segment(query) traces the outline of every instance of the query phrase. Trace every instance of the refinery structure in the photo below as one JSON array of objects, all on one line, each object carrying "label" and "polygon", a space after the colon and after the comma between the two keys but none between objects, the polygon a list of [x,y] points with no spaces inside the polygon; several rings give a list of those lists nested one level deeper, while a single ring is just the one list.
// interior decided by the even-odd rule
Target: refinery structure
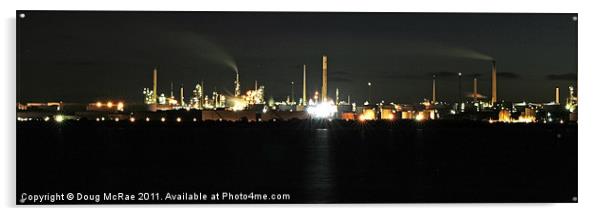
[{"label": "refinery structure", "polygon": [[[431,98],[418,103],[406,104],[373,100],[371,93],[372,84],[368,81],[368,97],[364,103],[356,104],[348,94],[346,100],[340,98],[339,88],[335,88],[335,97],[331,98],[328,93],[328,55],[322,55],[322,64],[320,90],[313,92],[307,91],[307,64],[302,65],[302,93],[295,96],[294,87],[295,81],[291,82],[291,91],[286,100],[278,101],[265,98],[266,87],[254,80],[254,88],[242,90],[238,68],[234,68],[233,96],[215,90],[207,92],[204,81],[199,81],[193,88],[185,89],[183,85],[179,85],[177,90],[178,94],[174,94],[174,86],[171,82],[169,95],[158,91],[160,71],[155,67],[152,72],[152,87],[142,88],[144,108],[140,110],[129,109],[123,101],[92,102],[86,105],[85,111],[66,113],[62,111],[63,102],[18,104],[18,121],[39,120],[62,119],[89,119],[118,121],[124,119],[132,121],[140,120],[147,121],[268,121],[302,119],[339,119],[348,121],[403,120],[425,121],[430,120],[465,120],[507,123],[560,123],[577,121],[577,98],[574,86],[563,87],[569,92],[564,102],[560,97],[561,87],[556,87],[553,91],[553,100],[548,103],[508,102],[499,98],[496,60],[491,61],[490,83],[491,93],[489,97],[479,93],[479,79],[475,76],[472,80],[472,92],[465,95],[462,90],[462,73],[458,73],[458,99],[450,101],[442,101],[437,98],[437,92],[441,90],[437,85],[437,74],[432,75]],[[186,96],[187,91],[192,93]]]}]

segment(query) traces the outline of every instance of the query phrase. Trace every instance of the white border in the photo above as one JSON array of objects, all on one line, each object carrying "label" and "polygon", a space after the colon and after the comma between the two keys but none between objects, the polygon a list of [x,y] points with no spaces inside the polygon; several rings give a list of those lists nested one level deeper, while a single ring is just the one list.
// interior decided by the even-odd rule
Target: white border
[{"label": "white border", "polygon": [[[576,3],[572,1],[536,1],[514,0],[484,1],[471,0],[435,1],[351,1],[303,0],[287,1],[267,0],[239,1],[219,0],[207,1],[150,0],[140,1],[108,0],[100,1],[54,0],[25,1],[0,2],[2,33],[0,58],[2,91],[0,91],[2,120],[0,136],[3,140],[0,159],[2,163],[0,175],[2,215],[30,214],[45,215],[105,215],[109,214],[154,215],[174,215],[182,213],[197,214],[268,214],[305,215],[309,214],[354,215],[400,214],[421,215],[511,215],[515,214],[534,215],[577,215],[600,214],[601,197],[600,159],[602,142],[595,136],[601,126],[594,124],[600,121],[601,98],[602,90],[596,81],[601,79],[602,70],[597,64],[602,57],[600,44],[602,19],[599,5],[593,1],[586,3]],[[372,11],[395,12],[551,12],[579,13],[579,100],[580,104],[579,137],[579,204],[393,204],[371,205],[161,205],[115,206],[111,205],[97,206],[53,206],[49,208],[15,206],[15,107],[16,90],[15,59],[15,10],[155,10],[170,11],[174,10],[197,11]]]}]

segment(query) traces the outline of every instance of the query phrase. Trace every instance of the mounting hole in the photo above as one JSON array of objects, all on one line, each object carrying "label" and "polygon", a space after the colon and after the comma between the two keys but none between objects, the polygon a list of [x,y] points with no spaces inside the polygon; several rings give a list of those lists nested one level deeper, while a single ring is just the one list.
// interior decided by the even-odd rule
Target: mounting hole
[{"label": "mounting hole", "polygon": [[25,18],[26,16],[24,13],[20,13],[19,16],[21,18]]},{"label": "mounting hole", "polygon": [[575,202],[578,200],[576,196],[574,196],[573,198],[572,196],[572,201]]},{"label": "mounting hole", "polygon": [[572,19],[573,21],[577,21],[578,17],[577,19],[577,16],[573,16]]}]

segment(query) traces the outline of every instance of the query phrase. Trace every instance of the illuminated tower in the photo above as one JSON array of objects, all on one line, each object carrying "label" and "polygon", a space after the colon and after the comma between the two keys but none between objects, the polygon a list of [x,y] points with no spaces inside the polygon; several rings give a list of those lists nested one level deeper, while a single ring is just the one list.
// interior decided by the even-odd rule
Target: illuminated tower
[{"label": "illuminated tower", "polygon": [[153,71],[153,91],[152,102],[153,104],[157,102],[157,72],[158,74],[156,66]]},{"label": "illuminated tower", "polygon": [[306,64],[303,64],[303,91],[302,96],[303,94],[302,105],[304,105],[304,107],[307,103],[306,92]]},{"label": "illuminated tower", "polygon": [[321,98],[322,102],[326,102],[327,100],[327,56],[325,55],[323,55],[322,62],[322,70],[323,68],[322,77],[322,93]]},{"label": "illuminated tower", "polygon": [[436,102],[436,75],[433,75],[432,86],[432,103],[435,104]]},{"label": "illuminated tower", "polygon": [[235,95],[233,96],[238,97],[240,94],[240,89],[239,74],[237,69],[236,73],[235,88]]},{"label": "illuminated tower", "polygon": [[193,95],[191,99],[191,104],[193,107],[197,109],[201,109],[202,108],[203,100],[203,92],[202,85],[197,83],[193,91]]},{"label": "illuminated tower", "polygon": [[497,77],[496,70],[496,60],[492,61],[492,94],[491,103],[492,105],[497,102],[497,80],[496,75]]},{"label": "illuminated tower", "polygon": [[555,104],[560,104],[559,88],[560,87],[556,87],[555,90]]}]

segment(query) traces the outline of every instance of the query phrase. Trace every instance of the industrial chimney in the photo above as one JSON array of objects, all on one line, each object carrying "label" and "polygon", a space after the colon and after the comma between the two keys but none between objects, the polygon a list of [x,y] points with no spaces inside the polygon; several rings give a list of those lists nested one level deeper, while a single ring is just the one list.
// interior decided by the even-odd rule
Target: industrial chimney
[{"label": "industrial chimney", "polygon": [[322,66],[323,71],[322,76],[322,99],[321,97],[322,102],[326,102],[327,100],[327,56],[325,55],[323,55],[322,61],[323,59]]},{"label": "industrial chimney", "polygon": [[182,105],[183,107],[184,103],[184,89],[183,84],[181,84],[180,91],[180,105]]},{"label": "industrial chimney", "polygon": [[462,102],[462,74],[460,71],[458,74],[458,109],[459,107]]},{"label": "industrial chimney", "polygon": [[475,101],[476,103],[477,99],[477,91],[478,93],[477,89],[478,85],[477,87],[477,77],[474,77],[473,80],[473,101]]},{"label": "industrial chimney", "polygon": [[152,98],[153,104],[157,102],[157,72],[158,74],[156,66],[153,71],[153,94]]},{"label": "industrial chimney", "polygon": [[497,86],[496,69],[496,62],[494,59],[492,62],[492,96],[491,101],[492,105],[497,102]]},{"label": "industrial chimney", "polygon": [[338,105],[339,103],[339,90],[340,89],[336,88],[335,93],[336,97],[335,95],[335,105]]},{"label": "industrial chimney", "polygon": [[435,104],[436,102],[436,75],[433,75],[432,86],[432,103]]},{"label": "industrial chimney", "polygon": [[306,64],[303,64],[303,98],[302,105],[306,106],[305,105],[307,104],[306,91]]}]

